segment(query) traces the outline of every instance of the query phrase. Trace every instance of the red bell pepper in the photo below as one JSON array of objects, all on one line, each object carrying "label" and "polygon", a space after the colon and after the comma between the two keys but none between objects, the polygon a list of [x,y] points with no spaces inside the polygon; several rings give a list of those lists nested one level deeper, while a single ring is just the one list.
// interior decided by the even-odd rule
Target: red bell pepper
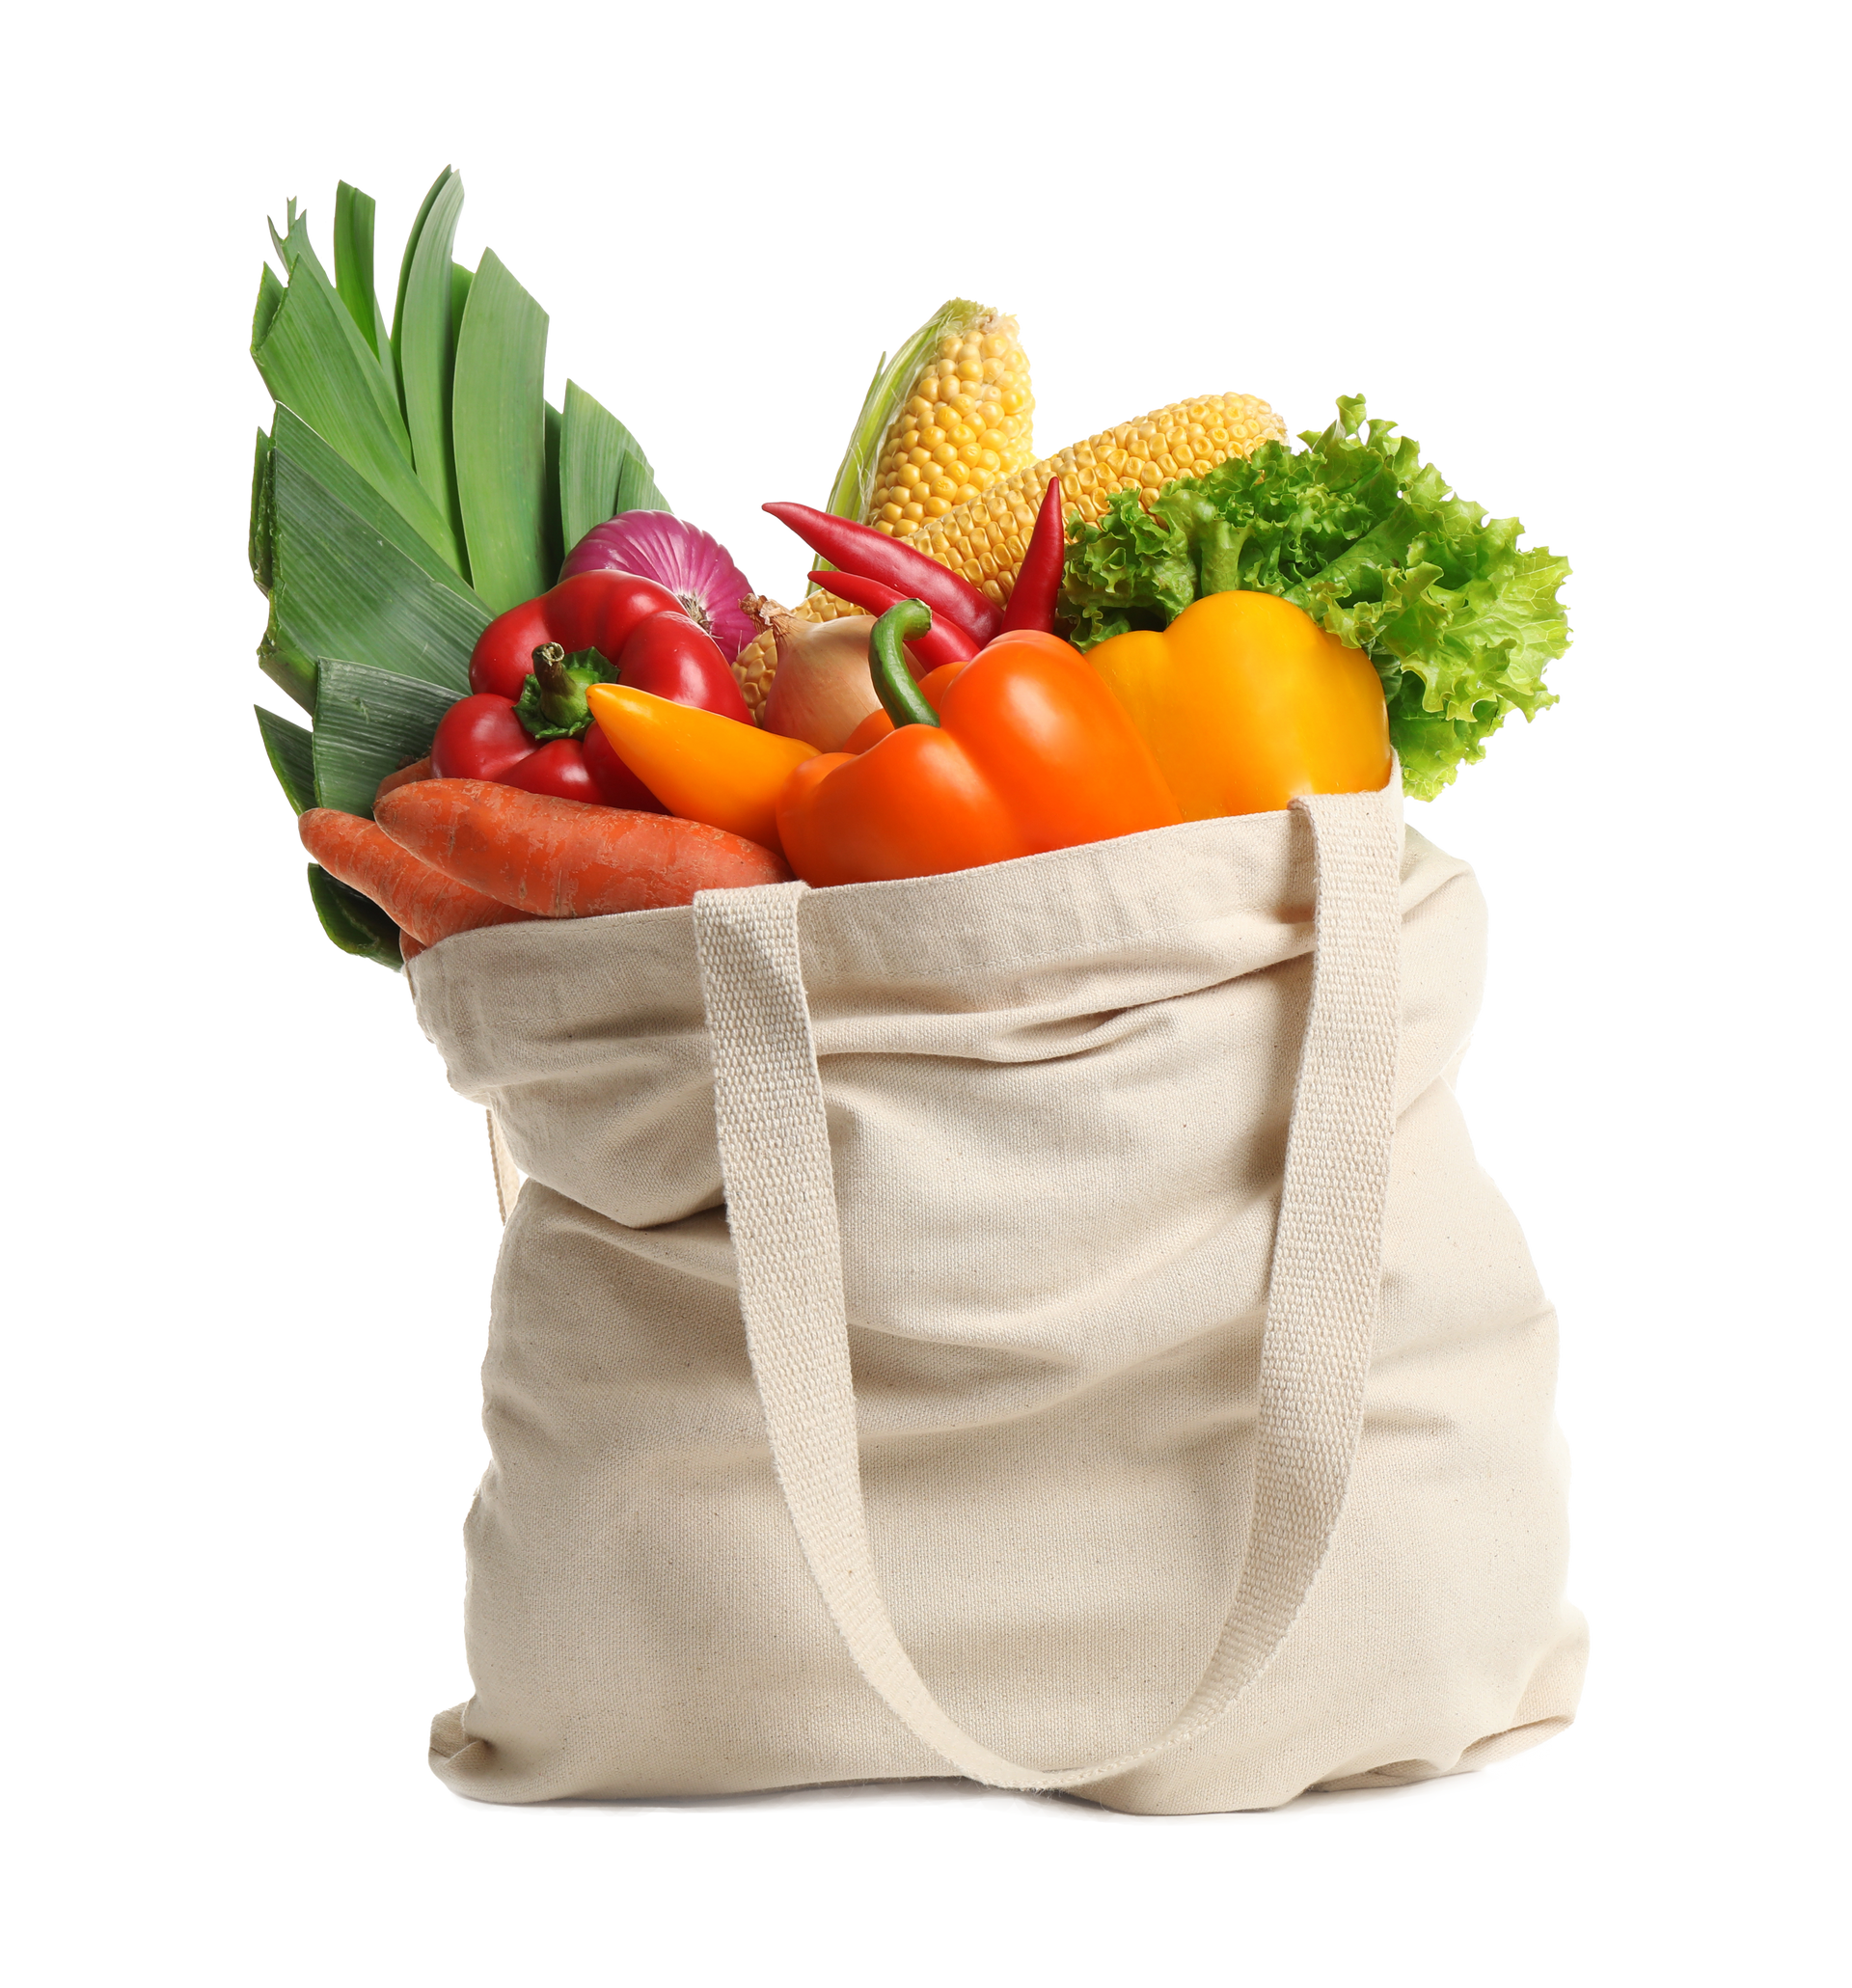
[{"label": "red bell pepper", "polygon": [[639,621],[615,657],[622,684],[667,700],[717,713],[749,725],[754,722],[738,682],[716,641],[678,607],[674,611],[655,613]]},{"label": "red bell pepper", "polygon": [[532,793],[643,811],[664,812],[660,803],[625,765],[593,724],[585,693],[589,685],[615,675],[593,651],[568,659],[558,643],[545,643],[535,649],[519,700],[489,692],[473,694],[452,705],[440,722],[432,743],[431,769],[437,778],[480,778]]},{"label": "red bell pepper", "polygon": [[[635,609],[665,589],[632,575],[596,571],[577,577],[491,623],[471,665],[473,676],[513,684],[512,693],[481,690],[451,707],[438,726],[430,756],[435,776],[486,779],[540,795],[662,812],[661,804],[594,725],[585,693],[593,683],[617,683],[750,725],[750,713],[719,646],[677,607],[636,615]],[[536,643],[519,670],[505,646],[483,648],[498,629],[519,633],[549,625],[624,634],[609,652],[595,643],[569,656],[558,640]]]},{"label": "red bell pepper", "polygon": [[492,693],[511,700],[520,697],[535,648],[553,642],[568,655],[593,649],[615,664],[632,633],[645,617],[662,613],[682,613],[682,604],[668,589],[646,578],[617,571],[601,571],[573,576],[540,596],[510,609],[493,620],[478,639],[470,661],[470,682],[474,693]]}]

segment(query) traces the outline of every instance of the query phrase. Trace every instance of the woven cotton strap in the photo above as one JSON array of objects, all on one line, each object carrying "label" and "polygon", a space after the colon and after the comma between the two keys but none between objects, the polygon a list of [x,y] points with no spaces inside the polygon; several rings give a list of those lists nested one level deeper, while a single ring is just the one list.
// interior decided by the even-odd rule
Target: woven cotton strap
[{"label": "woven cotton strap", "polygon": [[520,1190],[522,1178],[494,1112],[491,1108],[486,1114],[489,1147],[500,1219],[506,1223]]},{"label": "woven cotton strap", "polygon": [[836,1625],[862,1674],[907,1727],[968,1778],[1003,1787],[1054,1790],[1115,1777],[1198,1736],[1232,1707],[1270,1662],[1306,1602],[1336,1527],[1357,1446],[1377,1304],[1400,1027],[1399,816],[1390,794],[1302,799],[1315,834],[1318,889],[1313,990],[1289,1137],[1261,1359],[1253,1509],[1246,1551],[1226,1626],[1196,1690],[1167,1731],[1120,1757],[1049,1771],[1010,1762],[967,1734],[939,1704],[897,1638],[874,1569],[862,1488],[828,1122],[800,965],[798,927],[802,884],[703,893],[694,902],[694,922],[714,1063],[719,1144],[746,1331],[778,1480],[804,1556]]}]

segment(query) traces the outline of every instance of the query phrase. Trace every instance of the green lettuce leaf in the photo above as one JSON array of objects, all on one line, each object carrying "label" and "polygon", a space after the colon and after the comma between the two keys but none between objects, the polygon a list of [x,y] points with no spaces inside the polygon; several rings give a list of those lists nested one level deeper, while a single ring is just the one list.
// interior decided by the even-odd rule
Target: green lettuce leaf
[{"label": "green lettuce leaf", "polygon": [[1062,605],[1081,649],[1133,628],[1162,629],[1200,595],[1239,588],[1274,593],[1299,604],[1335,637],[1368,653],[1381,677],[1407,793],[1430,800],[1453,780],[1459,765],[1484,758],[1485,741],[1513,710],[1529,719],[1557,700],[1543,683],[1545,667],[1567,649],[1569,628],[1557,593],[1569,563],[1544,550],[1519,551],[1520,521],[1487,518],[1483,507],[1457,497],[1393,422],[1368,420],[1362,397],[1344,397],[1330,428],[1302,435],[1299,450],[1276,443],[1165,489],[1146,506],[1135,490],[1115,493],[1100,522],[1072,531]]}]

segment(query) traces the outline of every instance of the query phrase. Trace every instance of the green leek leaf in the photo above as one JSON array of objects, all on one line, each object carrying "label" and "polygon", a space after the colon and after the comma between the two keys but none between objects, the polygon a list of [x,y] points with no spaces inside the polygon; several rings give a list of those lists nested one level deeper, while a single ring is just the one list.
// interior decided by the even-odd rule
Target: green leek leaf
[{"label": "green leek leaf", "polygon": [[257,433],[248,531],[248,558],[254,581],[260,590],[268,595],[272,583],[272,477],[270,466],[271,438],[260,427]]},{"label": "green leek leaf", "polygon": [[546,547],[546,568],[551,586],[557,579],[564,557],[559,479],[562,414],[549,402],[545,404],[545,453],[542,493],[543,501],[543,526]]},{"label": "green leek leaf", "polygon": [[636,429],[617,416],[612,416],[624,433],[624,458],[618,467],[618,488],[604,516],[614,517],[621,511],[667,511],[673,518],[675,508],[656,479],[656,463],[650,462],[650,452],[636,438]]},{"label": "green leek leaf", "polygon": [[308,210],[293,193],[283,204],[283,229],[279,229],[269,216],[264,214],[264,227],[270,231],[270,247],[285,277],[295,276],[297,263],[306,260],[322,269],[322,258],[316,246],[316,239],[308,231]]},{"label": "green leek leaf", "polygon": [[543,377],[548,317],[491,251],[485,253],[469,289],[457,341],[452,418],[459,502],[474,588],[493,612],[499,613],[544,591],[553,579],[547,563],[544,490],[546,449]]},{"label": "green leek leaf", "polygon": [[273,592],[265,629],[257,652],[259,670],[304,709],[313,713],[315,696],[315,657],[280,614],[278,602]]},{"label": "green leek leaf", "polygon": [[286,242],[290,277],[288,287],[265,319],[269,291],[261,291],[253,357],[274,398],[290,406],[415,527],[427,541],[462,571],[453,532],[418,481],[411,460],[411,447],[392,385],[310,248],[304,224],[295,220]]},{"label": "green leek leaf", "polygon": [[[403,554],[433,580],[452,591],[486,619],[487,613],[463,577],[440,554],[313,429],[287,407],[277,408],[270,449],[290,458],[368,527]],[[273,505],[273,491],[265,499]]]},{"label": "green leek leaf", "polygon": [[469,655],[490,617],[482,605],[454,585],[435,579],[369,518],[341,502],[300,451],[301,438],[281,423],[271,453],[274,474],[272,616],[259,661],[302,703],[305,677],[313,684],[313,658],[334,655],[461,694],[467,690]]},{"label": "green leek leaf", "polygon": [[392,336],[380,304],[376,263],[379,257],[379,203],[363,187],[356,187],[348,177],[334,182],[334,221],[328,225],[328,252],[334,260],[334,292],[345,306],[386,381],[386,395],[405,419],[405,402],[399,391],[399,371],[392,357]]},{"label": "green leek leaf", "polygon": [[312,732],[259,706],[254,707],[268,760],[292,808],[299,815],[315,804],[313,764]]},{"label": "green leek leaf", "polygon": [[402,967],[397,929],[388,915],[368,898],[336,879],[317,865],[307,866],[311,897],[323,931],[333,943],[343,952],[368,959],[398,972]]},{"label": "green leek leaf", "polygon": [[251,342],[254,353],[267,334],[286,294],[285,286],[266,261],[261,267],[259,298],[255,309]]},{"label": "green leek leaf", "polygon": [[433,504],[448,522],[456,544],[463,545],[451,439],[451,406],[455,345],[452,319],[450,252],[465,195],[461,176],[449,171],[432,191],[406,255],[393,343],[403,408],[418,477]]},{"label": "green leek leaf", "polygon": [[400,674],[325,656],[318,661],[313,752],[314,793],[317,804],[370,818],[380,779],[428,754],[435,726],[459,694]]},{"label": "green leek leaf", "polygon": [[452,165],[442,166],[411,213],[411,225],[405,229],[405,238],[399,248],[399,265],[392,286],[392,343],[396,353],[405,305],[405,289],[411,281],[411,263],[416,257],[438,195],[450,183],[458,169]]},{"label": "green leek leaf", "polygon": [[459,263],[451,263],[451,328],[452,345],[460,328],[470,288],[476,272]]},{"label": "green leek leaf", "polygon": [[[266,224],[272,244],[286,272],[290,264],[291,250],[289,237],[295,233],[299,226],[298,202],[292,197],[286,202],[286,233],[279,234],[273,220],[267,220]],[[300,217],[301,224],[306,228],[306,217]]]},{"label": "green leek leaf", "polygon": [[668,509],[654,482],[648,460],[626,427],[575,381],[567,380],[561,424],[558,475],[563,548],[569,553],[593,527],[627,509]]},{"label": "green leek leaf", "polygon": [[334,185],[334,219],[328,226],[328,252],[334,260],[334,293],[345,306],[375,359],[388,349],[379,344],[379,293],[375,287],[379,204],[364,187],[356,187],[352,178],[339,178]]}]

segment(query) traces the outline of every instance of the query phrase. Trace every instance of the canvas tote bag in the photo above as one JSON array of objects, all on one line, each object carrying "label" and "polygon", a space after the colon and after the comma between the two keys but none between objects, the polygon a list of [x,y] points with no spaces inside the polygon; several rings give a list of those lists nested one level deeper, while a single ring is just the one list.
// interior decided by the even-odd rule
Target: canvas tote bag
[{"label": "canvas tote bag", "polygon": [[943,877],[812,891],[798,884],[703,894],[692,908],[473,932],[422,956],[410,969],[420,1018],[462,1094],[488,1106],[522,1172],[496,1275],[484,1389],[493,1459],[467,1523],[471,1700],[435,1719],[431,1762],[453,1788],[489,1801],[703,1793],[951,1774],[1157,1814],[1273,1807],[1306,1790],[1405,1783],[1488,1763],[1567,1725],[1580,1688],[1585,1633],[1564,1599],[1565,1460],[1553,1420],[1554,1323],[1514,1220],[1475,1162],[1451,1085],[1480,998],[1484,907],[1469,871],[1402,826],[1398,776],[1381,795],[1311,798],[1281,813],[1211,820]]}]

